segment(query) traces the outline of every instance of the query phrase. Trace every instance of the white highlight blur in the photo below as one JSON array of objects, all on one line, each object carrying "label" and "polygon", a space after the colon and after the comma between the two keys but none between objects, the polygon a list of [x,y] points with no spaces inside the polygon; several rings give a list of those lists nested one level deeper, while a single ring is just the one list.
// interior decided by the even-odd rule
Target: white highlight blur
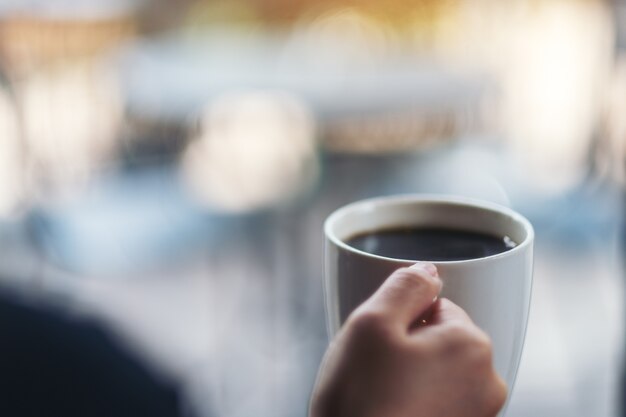
[{"label": "white highlight blur", "polygon": [[602,107],[607,80],[611,71],[614,31],[610,10],[604,2],[579,0],[521,1],[496,2],[488,0],[461,2],[456,13],[442,25],[442,33],[436,33],[436,49],[438,57],[460,70],[485,72],[493,76],[498,88],[499,97],[485,108],[486,116],[495,127],[503,133],[525,177],[537,191],[554,193],[565,190],[577,184],[589,168],[587,157]]},{"label": "white highlight blur", "polygon": [[563,1],[533,3],[536,9],[519,27],[512,44],[513,51],[503,82],[505,97],[503,119],[504,125],[513,147],[529,165],[529,175],[539,187],[549,191],[554,191],[575,185],[586,172],[586,160],[601,107],[602,93],[610,69],[612,45],[612,33],[610,16],[605,6],[598,2]]},{"label": "white highlight blur", "polygon": [[603,128],[600,140],[600,146],[596,157],[597,171],[601,176],[605,176],[622,184],[626,184],[626,167],[624,163],[626,156],[626,116],[626,56],[622,55],[617,60],[611,81],[610,88],[607,88],[607,105]]},{"label": "white highlight blur", "polygon": [[6,92],[0,92],[0,218],[6,217],[15,214],[24,193],[23,185],[23,158],[20,141],[21,139],[19,129],[18,118],[14,104]]},{"label": "white highlight blur", "polygon": [[294,97],[282,92],[250,91],[229,93],[217,99],[206,108],[200,120],[199,135],[186,151],[183,164],[184,177],[194,196],[211,208],[222,211],[241,212],[258,209],[277,204],[294,196],[312,182],[317,176],[318,169],[317,162],[314,119],[306,106]]},{"label": "white highlight blur", "polygon": [[29,75],[18,87],[19,96],[22,109],[24,135],[30,160],[31,174],[35,183],[55,186],[80,183],[102,164],[111,158],[116,146],[116,140],[122,117],[121,94],[116,80],[106,68],[91,63],[77,64],[61,66]]}]

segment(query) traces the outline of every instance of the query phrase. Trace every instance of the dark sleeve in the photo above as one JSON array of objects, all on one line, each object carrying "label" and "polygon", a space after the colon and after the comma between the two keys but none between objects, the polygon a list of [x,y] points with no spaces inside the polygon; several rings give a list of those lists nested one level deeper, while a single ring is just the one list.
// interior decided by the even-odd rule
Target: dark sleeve
[{"label": "dark sleeve", "polygon": [[0,416],[22,417],[78,417],[105,416],[110,417],[179,416],[179,397],[174,385],[156,377],[139,361],[131,353],[120,346],[112,336],[96,323],[76,319],[53,310],[29,306],[0,294]]}]

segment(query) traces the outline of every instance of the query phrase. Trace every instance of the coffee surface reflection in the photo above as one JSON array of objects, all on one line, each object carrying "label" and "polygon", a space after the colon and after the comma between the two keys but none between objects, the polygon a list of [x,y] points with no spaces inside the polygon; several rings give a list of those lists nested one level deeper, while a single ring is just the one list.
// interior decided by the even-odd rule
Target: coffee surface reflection
[{"label": "coffee surface reflection", "polygon": [[481,258],[498,254],[509,250],[515,247],[516,243],[507,236],[495,236],[487,234],[453,229],[437,228],[424,228],[398,227],[364,233],[353,236],[346,240],[347,244],[359,250],[377,255],[391,258],[421,261],[456,261]]}]

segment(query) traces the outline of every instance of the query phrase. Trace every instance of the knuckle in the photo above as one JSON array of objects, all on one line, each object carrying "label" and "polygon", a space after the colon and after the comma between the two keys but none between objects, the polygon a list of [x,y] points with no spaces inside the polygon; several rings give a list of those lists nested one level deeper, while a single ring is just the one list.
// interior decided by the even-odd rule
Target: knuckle
[{"label": "knuckle", "polygon": [[481,330],[473,326],[470,326],[459,323],[455,323],[449,325],[444,338],[444,342],[450,351],[461,352],[465,355],[471,356],[471,360],[479,367],[486,367],[491,365],[493,350],[491,339]]},{"label": "knuckle", "polygon": [[487,359],[490,363],[493,355],[493,347],[491,339],[481,330],[478,329],[472,333],[471,337],[473,341],[474,348],[482,359]]},{"label": "knuckle", "polygon": [[387,335],[389,332],[389,324],[387,318],[381,313],[373,310],[365,309],[356,311],[348,318],[347,327],[356,337],[378,337]]},{"label": "knuckle", "polygon": [[488,372],[492,372],[493,368],[493,349],[491,341],[488,336],[481,331],[475,332],[471,335],[471,347],[468,351],[475,366],[477,371]]},{"label": "knuckle", "polygon": [[493,382],[491,385],[490,389],[486,392],[485,401],[486,414],[495,416],[503,407],[507,399],[508,394],[508,390],[506,385],[502,379],[494,373]]},{"label": "knuckle", "polygon": [[508,397],[508,388],[505,382],[499,377],[498,378],[497,387],[496,392],[494,396],[498,401],[498,408],[501,408],[505,403]]},{"label": "knuckle", "polygon": [[443,344],[442,355],[455,358],[472,381],[476,382],[476,386],[480,386],[479,403],[484,416],[495,417],[507,401],[508,390],[506,384],[495,371],[493,363],[493,348],[492,341],[486,333],[474,325],[469,325],[461,322],[447,323],[445,332],[441,334],[441,340]]},{"label": "knuckle", "polygon": [[464,348],[467,346],[472,344],[472,335],[470,329],[465,325],[458,323],[451,323],[447,325],[445,337],[445,343],[452,348]]}]

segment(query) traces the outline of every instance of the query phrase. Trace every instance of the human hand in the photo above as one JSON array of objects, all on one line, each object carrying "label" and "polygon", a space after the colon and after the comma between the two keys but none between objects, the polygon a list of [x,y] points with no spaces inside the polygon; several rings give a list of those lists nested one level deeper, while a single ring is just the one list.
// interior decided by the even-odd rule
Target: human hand
[{"label": "human hand", "polygon": [[448,299],[437,299],[442,285],[434,264],[419,263],[411,267],[399,269],[388,278],[377,292],[350,315],[327,351],[312,396],[310,417],[495,417],[504,404],[507,393],[506,385],[495,372],[492,361],[491,341],[485,333],[476,326],[462,309]]}]

